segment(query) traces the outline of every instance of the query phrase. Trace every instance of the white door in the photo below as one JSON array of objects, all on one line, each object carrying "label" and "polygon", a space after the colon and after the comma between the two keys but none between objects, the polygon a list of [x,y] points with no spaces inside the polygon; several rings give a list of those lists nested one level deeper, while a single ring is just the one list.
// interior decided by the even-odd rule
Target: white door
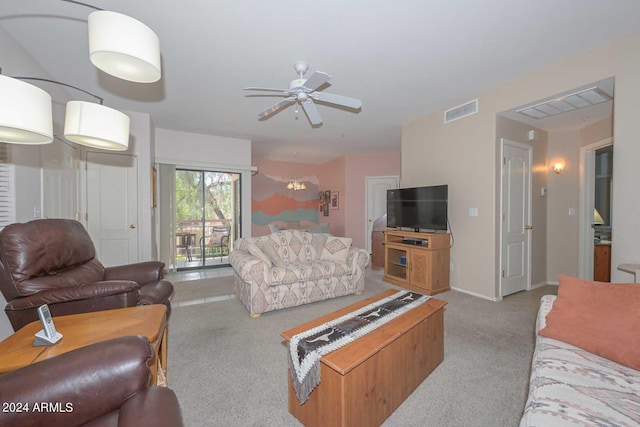
[{"label": "white door", "polygon": [[133,155],[90,152],[87,155],[87,228],[96,247],[97,257],[105,266],[112,266],[138,262],[137,195],[137,159]]},{"label": "white door", "polygon": [[78,161],[79,157],[78,148],[56,138],[52,144],[43,145],[41,149],[43,190],[42,201],[43,211],[42,218],[51,218],[80,219],[79,194],[79,178]]},{"label": "white door", "polygon": [[531,202],[531,163],[532,147],[509,140],[502,139],[503,162],[502,167],[502,219],[501,234],[502,238],[501,275],[501,295],[504,296],[530,288],[530,233],[532,226],[530,222],[531,214],[530,210]]},{"label": "white door", "polygon": [[388,189],[394,189],[399,187],[399,176],[380,176],[378,177],[366,177],[366,205],[365,220],[366,228],[365,233],[366,251],[371,254],[371,245],[372,227],[375,220],[386,213],[386,193]]}]

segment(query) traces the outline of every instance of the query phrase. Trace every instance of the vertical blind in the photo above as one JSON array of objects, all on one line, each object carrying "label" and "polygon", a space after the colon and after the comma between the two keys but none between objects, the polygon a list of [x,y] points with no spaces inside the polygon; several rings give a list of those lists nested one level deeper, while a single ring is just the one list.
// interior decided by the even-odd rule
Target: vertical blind
[{"label": "vertical blind", "polygon": [[0,229],[15,222],[16,215],[15,204],[15,170],[14,165],[10,163],[9,150],[7,143],[0,143]]},{"label": "vertical blind", "polygon": [[159,164],[159,217],[160,231],[159,236],[160,252],[159,250],[160,261],[164,262],[166,267],[169,272],[176,272],[176,262],[175,231],[175,165],[171,164]]}]

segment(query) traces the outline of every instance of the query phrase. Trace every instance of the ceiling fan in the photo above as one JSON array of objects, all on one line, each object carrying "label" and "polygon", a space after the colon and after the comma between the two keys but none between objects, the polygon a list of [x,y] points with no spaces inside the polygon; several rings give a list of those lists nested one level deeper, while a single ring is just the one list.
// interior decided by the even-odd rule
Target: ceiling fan
[{"label": "ceiling fan", "polygon": [[315,100],[324,103],[331,104],[356,110],[361,108],[362,104],[360,100],[353,98],[322,92],[320,88],[328,82],[331,78],[329,74],[318,71],[314,72],[307,80],[303,77],[309,68],[308,64],[302,62],[294,63],[294,68],[300,77],[291,81],[288,89],[280,89],[256,87],[247,87],[243,90],[263,91],[278,92],[280,93],[265,96],[284,96],[285,98],[259,114],[259,120],[264,120],[281,110],[297,103],[301,105],[305,112],[312,126],[318,126],[322,124],[322,118],[315,104]]}]

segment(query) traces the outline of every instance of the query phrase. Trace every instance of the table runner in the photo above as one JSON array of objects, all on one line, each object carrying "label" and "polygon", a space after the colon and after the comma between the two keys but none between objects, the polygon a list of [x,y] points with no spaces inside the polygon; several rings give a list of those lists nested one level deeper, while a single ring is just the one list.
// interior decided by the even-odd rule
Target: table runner
[{"label": "table runner", "polygon": [[305,403],[311,393],[320,382],[320,358],[324,355],[354,341],[417,306],[422,304],[432,297],[406,291],[399,291],[394,294],[328,322],[293,336],[289,344],[289,365],[293,386],[300,403]]}]

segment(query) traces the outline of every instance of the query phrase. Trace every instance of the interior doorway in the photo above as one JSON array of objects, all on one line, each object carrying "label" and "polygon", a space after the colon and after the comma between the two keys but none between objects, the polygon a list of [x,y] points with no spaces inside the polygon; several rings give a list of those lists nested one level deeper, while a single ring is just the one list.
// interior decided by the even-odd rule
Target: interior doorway
[{"label": "interior doorway", "polygon": [[580,202],[581,210],[579,240],[579,277],[586,280],[610,281],[610,274],[611,244],[613,201],[612,185],[613,167],[613,138],[608,138],[580,148]]},{"label": "interior doorway", "polygon": [[387,209],[386,202],[386,196],[387,190],[399,188],[399,176],[376,176],[374,177],[366,177],[366,191],[365,234],[365,243],[367,252],[371,254],[372,248],[372,231],[375,220],[385,214]]},{"label": "interior doorway", "polygon": [[184,270],[228,266],[228,257],[234,241],[240,236],[240,187],[241,175],[237,173],[192,169],[175,169],[175,234],[176,242],[175,263],[178,271]]},{"label": "interior doorway", "polygon": [[[586,279],[593,277],[595,184],[587,183],[584,175],[586,168],[585,153],[596,148],[593,143],[603,138],[613,139],[613,125],[615,76],[604,79],[514,107],[498,115],[509,120],[502,122],[496,135],[514,138],[524,137],[534,149],[533,221],[540,225],[532,235],[531,287],[547,284],[557,284],[559,275],[566,274]],[[557,172],[551,168],[558,160],[565,168]],[[496,179],[500,179],[498,167]],[[587,185],[591,185],[591,190],[587,190]]]}]

